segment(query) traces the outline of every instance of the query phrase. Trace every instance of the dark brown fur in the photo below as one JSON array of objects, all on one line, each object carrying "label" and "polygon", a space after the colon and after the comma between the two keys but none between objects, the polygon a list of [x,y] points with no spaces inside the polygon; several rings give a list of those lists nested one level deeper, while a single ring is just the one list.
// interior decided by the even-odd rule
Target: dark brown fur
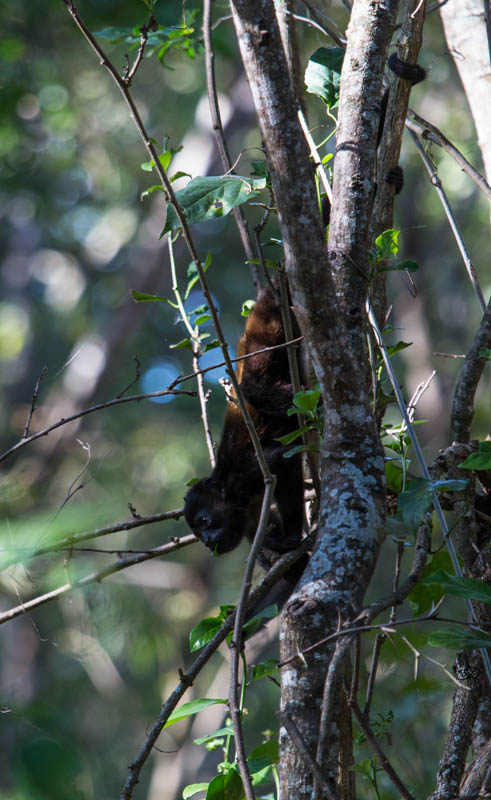
[{"label": "dark brown fur", "polygon": [[[295,429],[298,424],[295,416],[287,416],[287,410],[292,406],[292,391],[286,347],[253,356],[240,362],[236,372],[242,393],[255,424],[268,465],[277,478],[275,497],[277,512],[270,515],[270,528],[264,542],[266,547],[279,553],[294,549],[301,541],[303,515],[303,484],[300,455],[287,459],[282,456],[290,448],[278,442],[278,438]],[[263,479],[247,429],[237,404],[232,400],[228,404],[216,465],[210,477],[200,480],[188,492],[185,499],[185,517],[191,529],[215,554],[223,554],[236,548],[245,535],[251,542],[256,530],[264,489]],[[280,344],[285,341],[280,309],[271,290],[260,290],[257,302],[248,318],[238,348],[238,355],[245,355],[263,348]]]}]

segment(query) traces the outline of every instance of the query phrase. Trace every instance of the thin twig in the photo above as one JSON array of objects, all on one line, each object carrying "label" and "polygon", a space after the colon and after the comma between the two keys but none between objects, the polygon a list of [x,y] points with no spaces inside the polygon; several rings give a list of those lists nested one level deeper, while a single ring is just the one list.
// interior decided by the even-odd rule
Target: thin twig
[{"label": "thin twig", "polygon": [[175,542],[160,546],[145,553],[136,555],[129,558],[120,559],[103,570],[91,573],[81,578],[65,584],[52,591],[27,601],[0,614],[0,625],[26,613],[73,590],[102,580],[109,576],[127,568],[154,558],[173,552],[197,541],[195,535],[189,535]]},{"label": "thin twig", "polygon": [[[165,702],[160,713],[152,725],[146,738],[137,756],[129,767],[128,776],[120,796],[120,800],[131,800],[134,788],[138,782],[140,773],[154,746],[167,720],[179,701],[202,669],[233,628],[235,621],[235,610],[230,615],[212,640],[203,649],[185,675],[181,674],[181,680],[176,688]],[[286,554],[279,559],[249,595],[248,607],[252,607],[258,603],[278,580],[303,554],[313,542],[313,537],[307,537],[297,550]]]},{"label": "thin twig", "polygon": [[244,622],[248,599],[252,584],[252,575],[266,531],[272,501],[276,484],[276,476],[265,480],[265,488],[259,521],[247,560],[237,607],[234,628],[233,639],[230,645],[231,649],[229,699],[229,706],[234,732],[234,739],[238,763],[244,790],[247,800],[254,800],[254,794],[250,772],[247,763],[241,713],[239,702],[239,663],[242,644],[242,629]]},{"label": "thin twig", "polygon": [[41,383],[45,376],[47,372],[47,366],[44,366],[36,383],[31,402],[31,407],[27,419],[23,434],[24,439],[28,437],[30,425],[32,420],[33,415],[35,411],[40,387]]},{"label": "thin twig", "polygon": [[414,796],[408,790],[389,761],[370,725],[368,719],[362,712],[356,700],[350,704],[357,721],[361,729],[372,748],[381,766],[404,800],[415,800]]},{"label": "thin twig", "polygon": [[[166,389],[153,392],[117,398],[100,403],[61,419],[24,439],[19,440],[16,444],[0,455],[0,462],[21,448],[41,437],[46,435],[57,428],[94,412],[123,403],[139,401],[169,395],[182,395],[195,397],[197,392],[185,390],[175,390],[175,386],[196,377],[197,373],[193,372],[187,375],[176,378]],[[262,353],[296,345],[303,340],[302,336],[293,340],[260,349],[250,353],[230,359],[230,363],[235,363],[255,356]],[[210,371],[227,365],[227,361],[222,361],[197,371],[200,375]]]},{"label": "thin twig", "polygon": [[[369,320],[375,335],[397,402],[401,414],[406,426],[419,465],[424,478],[430,482],[431,478],[420,444],[413,427],[408,417],[401,390],[376,319],[372,309],[367,302],[367,309]],[[432,503],[441,528],[456,576],[463,577],[463,573],[454,543],[451,537],[449,527],[441,506],[438,496],[435,492],[432,497]],[[491,685],[491,660],[485,647],[480,649],[488,681]],[[469,598],[464,598],[471,622],[476,624],[476,616],[472,602]]]},{"label": "thin twig", "polygon": [[75,23],[100,60],[102,66],[107,69],[115,81],[122,94],[145,147],[152,161],[168,199],[175,211],[187,248],[198,274],[202,290],[211,314],[215,330],[226,365],[226,369],[235,391],[237,401],[253,447],[262,475],[265,480],[271,476],[269,466],[265,458],[259,438],[246,402],[244,398],[230,357],[228,344],[224,336],[218,313],[206,277],[205,271],[198,255],[194,241],[191,235],[186,216],[178,202],[170,180],[159,158],[155,144],[147,132],[135,103],[127,85],[85,24],[72,0],[63,0]]},{"label": "thin twig", "polygon": [[[27,556],[19,556],[20,549],[16,548],[11,548],[15,554],[4,561],[0,562],[0,572],[13,564],[23,561],[27,557],[30,559],[39,556],[65,549],[70,549],[75,544],[114,533],[125,531],[153,523],[170,520],[178,520],[184,513],[184,508],[179,508],[174,510],[144,517],[133,518],[127,521],[111,525],[86,532],[77,533],[64,538],[48,546],[32,549],[26,549]],[[181,541],[176,538],[175,542]]]},{"label": "thin twig", "polygon": [[474,411],[474,398],[486,361],[480,354],[483,349],[491,349],[491,297],[488,305],[465,360],[456,385],[451,413],[451,423],[450,427],[452,440],[465,443],[469,442]]},{"label": "thin twig", "polygon": [[201,415],[209,457],[212,468],[214,468],[216,463],[215,452],[207,410],[207,401],[204,386],[204,376],[199,370],[199,360],[201,353],[201,340],[199,334],[199,328],[192,325],[184,306],[178,284],[173,245],[173,239],[170,235],[168,240],[172,282],[172,288],[181,317],[181,319],[187,330],[192,344],[192,359],[193,369],[197,379],[198,389],[198,394],[200,403]]},{"label": "thin twig", "polygon": [[323,774],[318,762],[313,759],[299,731],[290,714],[286,712],[278,712],[281,725],[285,728],[297,750],[311,771],[317,783],[326,794],[327,800],[339,800],[339,796],[334,785]]},{"label": "thin twig", "polygon": [[476,184],[481,191],[491,200],[491,187],[483,176],[471,165],[460,151],[445,136],[437,127],[423,118],[411,109],[408,109],[408,119],[406,123],[407,127],[414,132],[422,136],[423,139],[430,141],[442,147],[456,162],[459,166]]},{"label": "thin twig", "polygon": [[[141,376],[142,371],[140,362],[137,356],[135,354],[134,358],[135,364],[135,376],[131,382],[117,395],[117,399],[121,398],[131,387],[137,383]],[[25,436],[22,438],[26,438]]]},{"label": "thin twig", "polygon": [[[208,96],[212,125],[224,171],[227,174],[231,173],[234,167],[230,157],[223,129],[219,105],[214,63],[215,57],[212,38],[211,11],[212,0],[204,0],[203,7],[203,38],[205,49],[205,60]],[[254,258],[254,250],[248,225],[241,207],[236,207],[233,211],[233,215],[238,228],[245,254],[250,266],[252,278],[256,287],[260,285],[259,276],[257,265],[253,264]]]},{"label": "thin twig", "polygon": [[477,297],[483,313],[486,311],[486,305],[481,287],[479,283],[476,271],[469,254],[454,214],[449,203],[438,174],[436,167],[429,158],[425,149],[422,145],[418,136],[411,128],[409,128],[410,134],[414,141],[419,154],[430,177],[431,182],[438,194],[459,249],[467,271],[468,275]]}]

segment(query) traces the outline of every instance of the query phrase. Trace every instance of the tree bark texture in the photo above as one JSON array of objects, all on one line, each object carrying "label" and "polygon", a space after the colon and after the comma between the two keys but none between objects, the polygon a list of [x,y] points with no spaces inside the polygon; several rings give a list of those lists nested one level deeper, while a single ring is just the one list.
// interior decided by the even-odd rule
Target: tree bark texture
[{"label": "tree bark texture", "polygon": [[442,5],[440,11],[449,50],[453,57],[462,82],[476,128],[479,146],[482,154],[486,178],[491,182],[491,70],[489,44],[486,32],[485,3],[490,0],[452,0]]},{"label": "tree bark texture", "polygon": [[[309,155],[297,118],[297,106],[284,54],[272,0],[232,0],[234,23],[265,146],[280,223],[288,275],[295,308],[323,392],[326,430],[322,447],[322,491],[318,542],[310,564],[286,610],[280,636],[283,661],[319,640],[359,607],[374,567],[383,527],[385,508],[384,461],[370,400],[370,372],[366,344],[365,302],[368,290],[368,253],[374,189],[375,158],[384,66],[397,12],[398,0],[355,0],[348,35],[348,44],[343,70],[334,179],[334,200],[327,254]],[[309,752],[316,759],[327,781],[334,783],[340,772],[339,757],[342,685],[349,639],[333,651],[325,647],[293,660],[282,671],[282,710],[292,717]],[[314,787],[313,772],[283,727],[280,734],[281,757],[280,770],[282,800],[311,800]],[[318,752],[322,716],[321,748]],[[351,796],[348,787],[342,796]]]}]

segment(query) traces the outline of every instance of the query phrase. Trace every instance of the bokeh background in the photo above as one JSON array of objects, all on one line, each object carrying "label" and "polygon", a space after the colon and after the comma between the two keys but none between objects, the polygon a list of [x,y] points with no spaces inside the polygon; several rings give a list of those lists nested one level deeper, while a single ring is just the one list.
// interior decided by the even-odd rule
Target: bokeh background
[{"label": "bokeh background", "polygon": [[[172,298],[168,248],[162,233],[165,205],[161,193],[140,197],[157,180],[140,166],[148,159],[119,91],[75,27],[62,0],[3,0],[1,5],[0,76],[0,426],[3,452],[21,439],[36,382],[46,366],[31,432],[96,403],[116,397],[136,378],[135,356],[142,373],[129,391],[135,394],[164,388],[177,374],[191,372],[190,352],[170,348],[186,334],[173,309],[164,303],[134,303],[131,289]],[[0,628],[0,791],[5,800],[104,799],[119,796],[127,769],[164,699],[178,682],[177,669],[191,663],[187,633],[204,615],[236,599],[246,548],[219,560],[197,544],[168,558],[152,561],[68,595]],[[142,516],[181,507],[187,481],[209,469],[197,398],[128,403],[66,424],[4,460],[0,481],[0,547],[5,555],[15,548],[25,561],[0,573],[0,606],[3,610],[113,562],[121,550],[144,550],[187,532],[184,521],[168,521],[94,541],[92,546],[114,553],[72,552],[29,559],[26,551],[53,539],[130,518],[129,502]],[[402,157],[407,187],[397,200],[397,224],[401,229],[402,255],[421,264],[411,287],[403,274],[389,275],[394,337],[414,344],[398,356],[397,367],[408,398],[434,368],[438,374],[418,405],[418,416],[430,422],[418,428],[430,458],[448,442],[448,414],[460,361],[434,353],[465,354],[480,319],[479,308],[435,194],[408,136]],[[200,32],[200,8],[186,49],[169,49],[163,66],[149,49],[133,83],[133,93],[151,137],[180,150],[170,169],[196,175],[221,174],[209,115]],[[417,797],[430,791],[453,687],[438,669],[426,665],[414,679],[411,652],[397,641],[387,644],[376,696],[383,716],[393,709],[392,741],[403,769],[412,775]],[[471,119],[443,38],[437,14],[428,19],[420,63],[429,69],[428,80],[415,88],[410,101],[418,112],[443,129],[478,169],[481,161]],[[218,755],[191,744],[192,738],[213,731],[224,719],[218,706],[189,723],[182,723],[160,737],[160,749],[144,771],[136,796],[150,800],[173,800],[187,783],[211,778]],[[233,159],[244,151],[236,171],[247,176],[261,152],[249,91],[241,67],[227,5],[217,3],[215,15],[226,17],[214,31],[221,110]],[[193,227],[200,255],[212,254],[210,282],[229,341],[235,344],[242,326],[241,305],[255,293],[232,217]],[[489,209],[474,185],[447,156],[433,153],[487,296],[491,287],[489,267]],[[81,0],[78,8],[91,31],[142,25],[148,17],[143,1]],[[276,729],[277,688],[261,680],[249,694],[247,735],[253,746],[263,730]],[[227,648],[207,666],[188,698],[227,696]],[[205,379],[214,434],[218,438],[225,400],[216,372]],[[483,439],[489,429],[489,369],[477,396],[474,437]],[[181,2],[158,2],[154,13],[161,26],[182,24]],[[302,65],[317,47],[329,43],[315,28],[301,24]],[[309,96],[309,119],[319,141],[331,129],[318,99]],[[391,581],[395,548],[390,540],[372,591],[379,594]],[[129,47],[100,39],[120,71]],[[274,635],[261,634],[250,659],[274,652]],[[348,17],[339,3],[323,10],[344,29]],[[176,253],[181,286],[185,285],[188,256],[179,244]],[[261,208],[246,211],[252,226],[262,217]],[[425,633],[411,632],[411,642],[423,644]],[[189,300],[189,308],[202,303],[197,290]],[[396,797],[381,780],[381,797]],[[374,796],[361,780],[359,797]],[[279,233],[272,221],[264,236]],[[415,757],[420,765],[417,776],[411,773]]]}]

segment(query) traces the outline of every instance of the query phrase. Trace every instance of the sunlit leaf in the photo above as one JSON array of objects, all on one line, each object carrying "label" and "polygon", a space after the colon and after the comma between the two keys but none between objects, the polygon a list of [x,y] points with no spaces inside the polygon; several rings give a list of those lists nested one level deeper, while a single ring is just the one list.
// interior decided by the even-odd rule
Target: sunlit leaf
[{"label": "sunlit leaf", "polygon": [[[230,176],[221,176],[199,177],[190,181],[184,189],[176,192],[176,198],[189,224],[202,222],[225,216],[236,207],[257,196],[266,185],[266,178],[249,178],[228,175]],[[166,223],[161,236],[173,229],[179,227],[180,223],[172,204],[168,204]]]},{"label": "sunlit leaf", "polygon": [[201,698],[182,705],[171,714],[163,727],[166,728],[201,711],[210,706],[217,704],[224,704],[228,701],[224,699],[217,699]]},{"label": "sunlit leaf", "polygon": [[439,570],[426,578],[425,581],[426,585],[438,584],[444,589],[445,593],[464,597],[486,603],[491,603],[491,586],[483,582],[472,578],[455,576]]},{"label": "sunlit leaf", "polygon": [[322,99],[330,109],[335,107],[339,99],[339,94],[341,70],[344,57],[344,49],[337,47],[321,47],[316,50],[310,58],[305,73],[305,83],[307,91],[316,95]]}]

